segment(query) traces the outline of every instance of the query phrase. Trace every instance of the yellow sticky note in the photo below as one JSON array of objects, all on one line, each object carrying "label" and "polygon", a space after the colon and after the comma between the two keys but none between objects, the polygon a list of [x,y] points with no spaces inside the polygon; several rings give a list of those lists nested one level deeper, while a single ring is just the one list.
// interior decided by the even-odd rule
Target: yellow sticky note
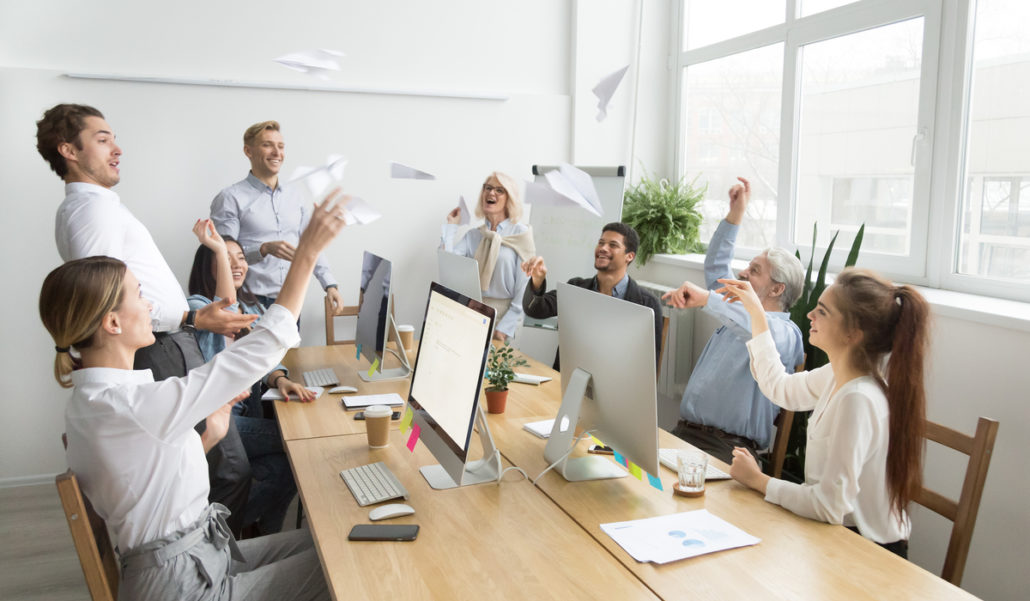
[{"label": "yellow sticky note", "polygon": [[400,429],[402,433],[407,431],[410,427],[413,419],[413,414],[412,410],[409,405],[405,411],[403,416],[399,424]]},{"label": "yellow sticky note", "polygon": [[591,434],[590,437],[592,441],[595,445],[601,446],[605,446],[600,440]]},{"label": "yellow sticky note", "polygon": [[642,480],[642,470],[637,464],[630,462],[629,465],[629,470],[632,475],[639,480]]},{"label": "yellow sticky note", "polygon": [[373,362],[369,369],[367,373],[367,375],[371,378],[378,367],[379,365],[379,358],[377,357]]}]

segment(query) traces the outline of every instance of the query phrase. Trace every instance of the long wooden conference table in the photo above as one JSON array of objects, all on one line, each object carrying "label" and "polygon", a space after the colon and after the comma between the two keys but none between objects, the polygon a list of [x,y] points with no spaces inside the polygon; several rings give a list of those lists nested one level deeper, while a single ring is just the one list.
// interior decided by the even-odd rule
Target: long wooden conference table
[{"label": "long wooden conference table", "polygon": [[[369,449],[363,423],[341,407],[339,395],[323,395],[310,404],[276,402],[277,415],[311,529],[335,599],[452,599],[456,598],[671,599],[922,599],[939,601],[975,599],[972,595],[844,528],[803,519],[762,499],[761,495],[731,480],[706,483],[706,495],[694,500],[672,494],[675,473],[660,467],[664,492],[632,477],[571,483],[552,470],[534,486],[514,470],[506,472],[500,483],[437,491],[430,488],[417,469],[437,462],[421,444],[410,453],[404,444],[408,437],[394,427],[388,449]],[[660,565],[637,562],[600,528],[600,524],[678,513],[703,508],[762,540],[759,544]],[[543,457],[544,441],[523,430],[523,423],[553,418],[560,402],[560,376],[548,367],[529,358],[530,366],[519,370],[554,378],[540,386],[511,384],[506,413],[486,417],[505,467],[518,466],[534,479],[548,466]],[[354,524],[368,523],[368,508],[359,507],[338,475],[339,470],[376,461],[384,461],[407,489],[416,514],[388,522],[421,524],[416,542],[348,542],[346,536]],[[358,387],[360,395],[396,392],[406,399],[408,381],[366,384],[357,377],[359,365],[353,345],[293,348],[283,362],[293,373],[331,366],[344,384]],[[660,430],[660,447],[686,448],[690,445]],[[586,454],[586,441],[572,455]],[[478,451],[478,436],[472,437],[474,451]]]}]

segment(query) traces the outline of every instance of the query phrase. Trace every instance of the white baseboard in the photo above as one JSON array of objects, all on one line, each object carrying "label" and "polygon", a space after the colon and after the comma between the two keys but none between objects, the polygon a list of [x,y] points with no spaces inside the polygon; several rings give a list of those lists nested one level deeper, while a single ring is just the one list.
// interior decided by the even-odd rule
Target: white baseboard
[{"label": "white baseboard", "polygon": [[54,474],[41,474],[21,477],[7,478],[0,478],[0,489],[45,484],[53,484],[57,475],[55,472]]}]

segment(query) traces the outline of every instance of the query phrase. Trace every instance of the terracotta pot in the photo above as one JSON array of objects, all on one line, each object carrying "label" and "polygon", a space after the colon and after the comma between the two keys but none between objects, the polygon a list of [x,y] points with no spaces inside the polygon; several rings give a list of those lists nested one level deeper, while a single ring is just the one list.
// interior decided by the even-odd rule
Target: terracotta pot
[{"label": "terracotta pot", "polygon": [[498,391],[494,391],[488,390],[485,392],[487,401],[487,412],[493,414],[499,414],[504,413],[508,394],[508,389]]}]

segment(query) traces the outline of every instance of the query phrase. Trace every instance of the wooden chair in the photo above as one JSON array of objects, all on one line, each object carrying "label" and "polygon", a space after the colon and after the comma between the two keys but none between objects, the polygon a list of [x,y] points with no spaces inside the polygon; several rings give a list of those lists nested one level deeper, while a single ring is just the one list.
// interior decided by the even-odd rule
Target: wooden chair
[{"label": "wooden chair", "polygon": [[345,306],[339,316],[333,310],[328,294],[325,298],[325,323],[326,345],[354,344],[354,339],[344,340],[337,340],[335,336],[335,323],[334,318],[338,316],[351,317],[357,318],[360,306]]},{"label": "wooden chair", "polygon": [[56,476],[56,485],[90,594],[93,601],[116,601],[120,574],[104,520],[96,514],[88,500],[82,494],[73,470]]},{"label": "wooden chair", "polygon": [[661,367],[664,360],[667,337],[670,324],[670,319],[667,315],[663,317],[663,322],[661,336],[660,351],[658,363],[658,367],[656,373],[656,377],[660,376]]},{"label": "wooden chair", "polygon": [[982,494],[999,424],[996,420],[979,417],[975,435],[969,436],[930,421],[926,421],[926,438],[969,456],[964,480],[959,498],[957,502],[925,487],[921,488],[914,501],[954,522],[941,574],[942,578],[959,587],[961,582]]},{"label": "wooden chair", "polygon": [[774,421],[776,428],[776,432],[773,443],[770,449],[769,460],[767,467],[769,475],[774,478],[780,478],[782,474],[782,470],[787,449],[788,442],[794,419],[794,412],[782,408]]}]

